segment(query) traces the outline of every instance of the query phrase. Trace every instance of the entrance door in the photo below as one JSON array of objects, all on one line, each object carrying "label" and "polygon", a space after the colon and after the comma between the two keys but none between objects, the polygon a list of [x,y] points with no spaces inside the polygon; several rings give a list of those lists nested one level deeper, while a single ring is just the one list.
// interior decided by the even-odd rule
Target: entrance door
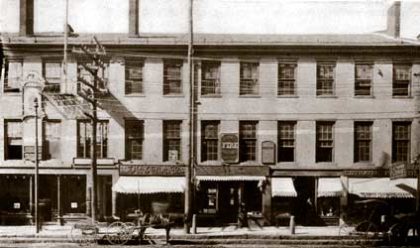
[{"label": "entrance door", "polygon": [[294,185],[297,193],[297,197],[294,209],[294,214],[296,217],[296,222],[300,224],[307,225],[313,225],[317,223],[317,218],[315,202],[315,177],[296,177],[294,181]]},{"label": "entrance door", "polygon": [[98,176],[98,200],[99,214],[104,217],[105,216],[111,216],[112,214],[112,176],[104,176],[100,175],[102,176]]},{"label": "entrance door", "polygon": [[222,182],[218,184],[219,188],[219,213],[220,219],[222,222],[229,223],[235,223],[237,220],[238,210],[239,206],[238,191],[238,184],[234,182]]}]

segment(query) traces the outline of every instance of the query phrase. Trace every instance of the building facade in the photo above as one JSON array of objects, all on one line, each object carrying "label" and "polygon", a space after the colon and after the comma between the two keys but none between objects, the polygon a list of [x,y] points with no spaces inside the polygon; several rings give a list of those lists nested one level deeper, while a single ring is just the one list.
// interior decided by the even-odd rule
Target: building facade
[{"label": "building facade", "polygon": [[[307,224],[336,222],[353,198],[388,198],[414,205],[413,196],[395,186],[389,179],[389,167],[395,163],[413,163],[419,154],[420,42],[399,37],[399,3],[390,7],[388,29],[384,32],[355,35],[234,35],[196,34],[194,38],[194,87],[197,97],[194,179],[194,210],[205,222],[226,223],[236,222],[241,211],[269,225],[290,214],[296,215],[299,223]],[[183,193],[189,146],[189,114],[188,101],[191,87],[188,83],[186,51],[187,35],[159,35],[139,34],[137,10],[130,13],[129,34],[95,34],[107,52],[103,76],[109,93],[101,97],[97,135],[99,213],[103,217],[115,215],[124,216],[138,208],[146,212],[152,211],[155,200],[169,202],[170,212],[182,214],[184,206]],[[63,38],[58,34],[33,34],[33,0],[23,0],[21,4],[20,34],[2,33],[2,53],[0,111],[0,180],[4,215],[26,216],[32,212],[35,132],[33,113],[33,98],[40,100],[39,138],[40,150],[40,194],[46,213],[46,221],[90,214],[91,183],[90,176],[91,123],[82,111],[90,105],[78,96],[80,86],[76,77],[83,76],[84,57],[74,53],[69,53],[66,80],[63,73]],[[91,43],[91,34],[69,36],[69,48]],[[403,183],[415,188],[414,180],[408,178]],[[130,8],[138,8],[137,1],[130,1]]]}]

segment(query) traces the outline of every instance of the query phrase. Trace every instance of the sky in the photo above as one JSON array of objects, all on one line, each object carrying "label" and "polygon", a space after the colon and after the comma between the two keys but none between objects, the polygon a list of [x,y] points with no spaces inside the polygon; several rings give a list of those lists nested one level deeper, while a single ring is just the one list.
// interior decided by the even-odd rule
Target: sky
[{"label": "sky", "polygon": [[[265,34],[355,33],[368,33],[386,29],[386,16],[387,8],[392,4],[392,0],[255,0],[194,0],[194,31],[202,33],[242,33]],[[69,0],[69,22],[75,31],[79,33],[93,32],[124,33],[128,32],[128,0]],[[188,31],[188,0],[140,0],[140,32],[155,33],[182,33]],[[65,0],[35,0],[35,32],[59,32],[63,30],[65,7]],[[401,33],[403,37],[416,38],[420,31],[420,0],[402,0]],[[0,32],[18,32],[19,20],[19,0],[0,0]]]}]

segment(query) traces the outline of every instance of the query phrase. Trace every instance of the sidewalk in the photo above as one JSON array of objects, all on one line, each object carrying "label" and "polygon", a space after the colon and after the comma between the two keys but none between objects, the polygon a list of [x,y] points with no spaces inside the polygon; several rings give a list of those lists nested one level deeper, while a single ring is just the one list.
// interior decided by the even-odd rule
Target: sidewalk
[{"label": "sidewalk", "polygon": [[[265,227],[237,228],[233,226],[229,226],[224,228],[220,227],[197,227],[197,234],[185,234],[183,228],[175,228],[171,229],[171,238],[189,238],[193,239],[206,237],[210,238],[225,237],[241,237],[254,236],[272,238],[282,236],[302,236],[309,237],[322,236],[327,237],[339,236],[339,226],[319,227],[309,227],[297,226],[294,235],[290,234],[289,227],[275,227],[271,226]],[[32,238],[36,237],[45,238],[69,238],[72,226],[68,225],[63,226],[55,225],[48,225],[43,227],[41,231],[36,235],[34,226],[0,226],[0,238],[15,238],[19,237],[26,238]],[[164,229],[158,229],[148,228],[146,231],[146,235],[160,236],[165,234]],[[106,234],[106,227],[101,227],[99,232],[102,234]]]}]

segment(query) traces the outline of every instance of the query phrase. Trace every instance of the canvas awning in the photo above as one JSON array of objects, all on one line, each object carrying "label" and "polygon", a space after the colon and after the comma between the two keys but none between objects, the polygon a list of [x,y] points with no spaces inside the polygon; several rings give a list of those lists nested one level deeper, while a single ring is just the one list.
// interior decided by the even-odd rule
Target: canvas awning
[{"label": "canvas awning", "polygon": [[343,188],[342,185],[340,178],[319,178],[318,183],[318,197],[338,197],[342,195]]},{"label": "canvas awning", "polygon": [[286,177],[288,178],[272,178],[272,197],[296,197],[297,193],[294,186],[292,178]]},{"label": "canvas awning", "polygon": [[166,177],[146,176],[142,177],[138,176],[121,176],[115,185],[113,185],[112,190],[118,193],[129,194],[141,194],[164,193],[183,193],[185,188],[185,177]]},{"label": "canvas awning", "polygon": [[236,176],[196,176],[196,180],[199,182],[200,181],[262,181],[266,179],[266,177],[264,176],[258,176],[242,175],[238,175]]},{"label": "canvas awning", "polygon": [[411,178],[407,178],[392,180],[388,178],[349,178],[349,193],[357,195],[364,198],[414,198],[417,188],[417,183],[416,179]]}]

